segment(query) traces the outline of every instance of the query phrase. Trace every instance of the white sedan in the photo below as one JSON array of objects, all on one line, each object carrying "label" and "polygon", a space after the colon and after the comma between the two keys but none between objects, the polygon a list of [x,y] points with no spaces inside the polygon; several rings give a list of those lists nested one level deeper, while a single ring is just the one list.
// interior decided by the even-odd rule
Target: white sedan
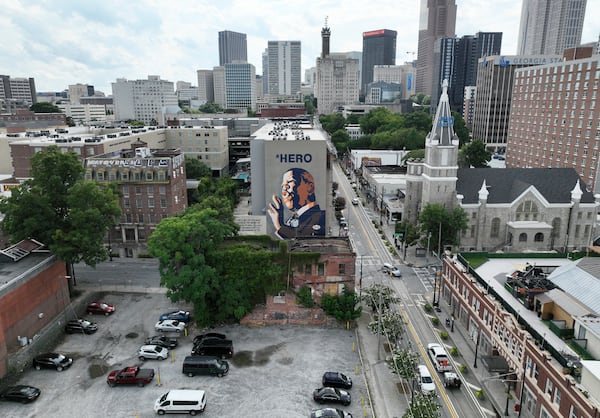
[{"label": "white sedan", "polygon": [[175,320],[170,320],[161,320],[155,324],[155,330],[163,332],[180,332],[184,330],[186,326],[186,323],[181,321]]}]

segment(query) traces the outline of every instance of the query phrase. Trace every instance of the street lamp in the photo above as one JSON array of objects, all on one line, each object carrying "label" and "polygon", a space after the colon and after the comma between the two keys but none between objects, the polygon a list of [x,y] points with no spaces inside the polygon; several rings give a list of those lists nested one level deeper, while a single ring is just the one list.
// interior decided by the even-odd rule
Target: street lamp
[{"label": "street lamp", "polygon": [[478,330],[477,335],[475,351],[475,357],[474,361],[473,368],[477,368],[478,367],[477,364],[478,348],[480,340],[480,330]]}]

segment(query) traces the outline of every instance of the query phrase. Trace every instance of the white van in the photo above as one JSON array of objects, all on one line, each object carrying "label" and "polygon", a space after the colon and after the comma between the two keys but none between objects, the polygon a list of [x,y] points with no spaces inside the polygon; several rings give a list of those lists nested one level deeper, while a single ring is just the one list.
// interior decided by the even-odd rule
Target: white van
[{"label": "white van", "polygon": [[433,394],[435,391],[436,387],[432,377],[428,369],[425,365],[418,365],[417,370],[417,377],[419,384],[420,389],[422,393],[426,395]]},{"label": "white van", "polygon": [[201,390],[171,390],[156,400],[154,407],[154,411],[160,415],[164,415],[166,413],[188,413],[191,415],[195,415],[199,412],[203,412],[206,405],[206,398],[205,391]]}]

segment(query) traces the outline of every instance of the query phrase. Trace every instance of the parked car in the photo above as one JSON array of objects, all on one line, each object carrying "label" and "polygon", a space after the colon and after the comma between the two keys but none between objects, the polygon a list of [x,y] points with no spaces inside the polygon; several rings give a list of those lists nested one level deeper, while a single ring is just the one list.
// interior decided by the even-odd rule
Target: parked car
[{"label": "parked car", "polygon": [[193,340],[193,344],[196,345],[202,342],[202,341],[215,340],[224,340],[226,339],[226,335],[221,333],[213,332],[208,332],[208,333],[197,335]]},{"label": "parked car", "polygon": [[193,355],[214,356],[222,358],[231,358],[234,353],[233,345],[231,340],[224,339],[220,339],[208,338],[210,339],[205,339],[194,345],[190,354]]},{"label": "parked car", "polygon": [[314,410],[311,414],[311,418],[352,418],[351,414],[345,411],[339,409],[333,408],[324,408],[322,409]]},{"label": "parked car", "polygon": [[87,305],[86,310],[87,314],[103,314],[107,316],[115,312],[115,307],[113,304],[109,304],[104,302],[92,302]]},{"label": "parked car", "polygon": [[155,373],[154,369],[142,368],[135,366],[126,367],[120,370],[111,371],[107,377],[107,384],[111,387],[119,385],[135,385],[142,387],[149,383],[153,380]]},{"label": "parked car", "polygon": [[427,395],[435,393],[436,387],[432,377],[427,366],[423,365],[417,365],[417,378],[418,384],[422,393]]},{"label": "parked car", "polygon": [[142,345],[138,351],[138,358],[143,361],[147,359],[152,359],[163,360],[168,357],[168,349],[157,345]]},{"label": "parked car", "polygon": [[25,385],[10,386],[0,393],[0,400],[25,403],[29,403],[34,401],[38,398],[41,393],[40,389],[31,386]]},{"label": "parked car", "polygon": [[322,387],[314,390],[313,395],[314,400],[320,403],[340,403],[344,405],[349,405],[351,402],[351,395],[347,391],[332,387]]},{"label": "parked car", "polygon": [[54,369],[58,371],[62,371],[70,367],[73,363],[73,359],[68,357],[63,354],[57,353],[46,353],[36,356],[33,360],[33,366],[36,370],[40,370],[42,368],[50,368]]},{"label": "parked car", "polygon": [[450,362],[449,357],[446,351],[440,344],[434,343],[429,343],[427,346],[427,352],[437,371],[440,372],[452,371],[453,368]]},{"label": "parked car", "polygon": [[159,335],[155,336],[149,337],[145,339],[145,344],[148,345],[158,345],[165,348],[172,349],[177,347],[178,345],[178,340],[174,338],[170,338],[163,336],[157,336]]},{"label": "parked car", "polygon": [[65,331],[70,334],[77,333],[87,334],[91,334],[96,332],[98,328],[97,324],[83,319],[76,319],[68,321],[65,327]]},{"label": "parked car", "polygon": [[186,311],[178,310],[179,311],[174,311],[161,314],[159,320],[176,320],[188,323],[191,319],[191,315],[190,312]]},{"label": "parked car", "polygon": [[186,326],[186,323],[181,321],[168,319],[166,320],[161,320],[155,324],[155,330],[163,332],[180,332],[184,330]]},{"label": "parked car", "polygon": [[227,361],[213,356],[188,356],[184,358],[182,369],[182,373],[191,377],[198,374],[213,375],[220,377],[222,377],[228,373],[229,369],[229,365]]},{"label": "parked car", "polygon": [[350,389],[352,386],[352,380],[348,377],[342,373],[338,372],[325,372],[322,378],[322,382],[323,386],[341,388],[346,389]]},{"label": "parked car", "polygon": [[352,204],[355,205],[359,205],[359,199],[357,198],[353,198],[352,200]]}]

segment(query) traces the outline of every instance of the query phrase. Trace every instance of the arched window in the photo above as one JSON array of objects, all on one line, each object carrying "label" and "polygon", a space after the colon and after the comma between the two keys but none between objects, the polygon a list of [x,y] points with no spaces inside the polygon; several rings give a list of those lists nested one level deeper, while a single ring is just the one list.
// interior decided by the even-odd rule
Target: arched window
[{"label": "arched window", "polygon": [[500,226],[500,218],[493,218],[491,224],[491,228],[490,237],[497,237],[499,236]]},{"label": "arched window", "polygon": [[513,241],[513,237],[512,233],[509,233],[508,236],[508,244],[512,245]]},{"label": "arched window", "polygon": [[525,221],[534,220],[534,221],[538,219],[538,209],[536,204],[532,200],[528,200],[523,202],[517,207],[516,214],[516,221]]},{"label": "arched window", "polygon": [[543,233],[536,233],[534,237],[534,242],[542,242],[544,241],[544,237]]},{"label": "arched window", "polygon": [[527,242],[527,234],[525,233],[521,233],[519,236],[519,242]]}]

